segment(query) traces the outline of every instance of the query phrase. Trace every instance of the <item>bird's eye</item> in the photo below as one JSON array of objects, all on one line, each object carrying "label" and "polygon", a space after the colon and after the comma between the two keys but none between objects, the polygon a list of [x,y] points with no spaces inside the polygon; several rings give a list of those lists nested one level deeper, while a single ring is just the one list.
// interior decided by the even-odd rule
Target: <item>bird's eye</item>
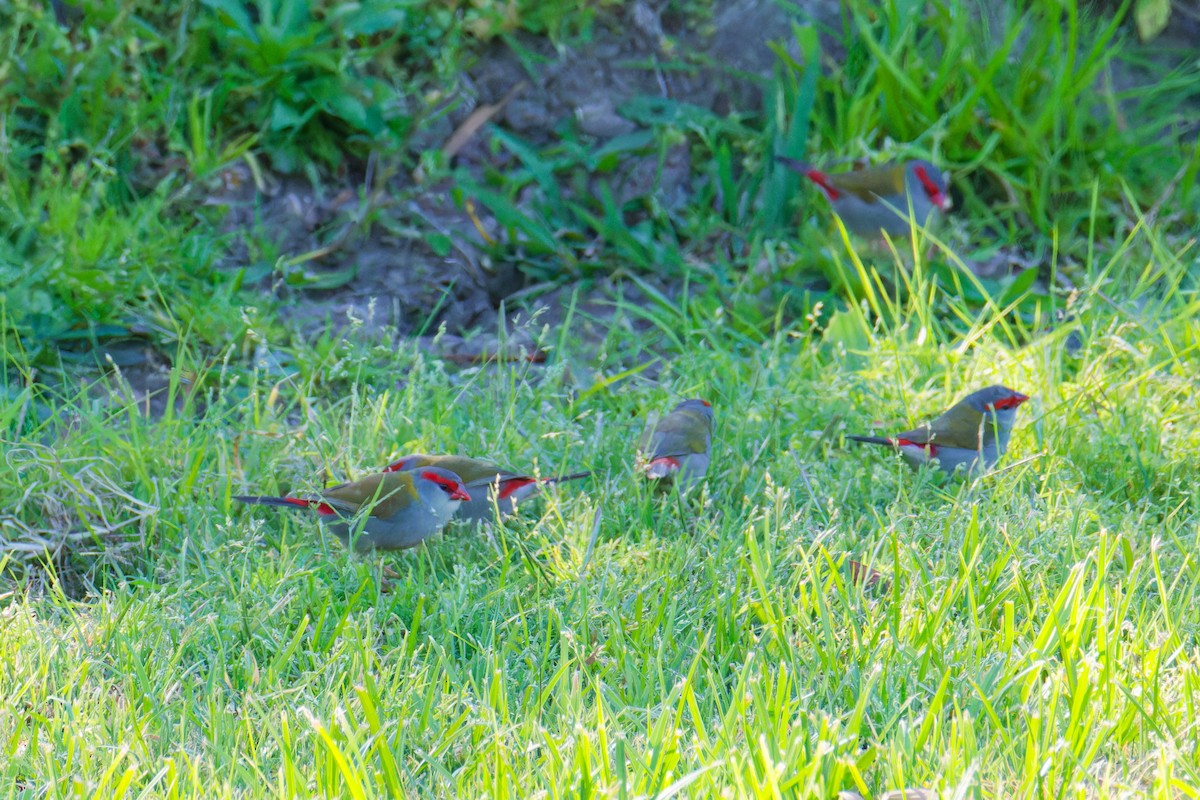
[{"label": "bird's eye", "polygon": [[433,472],[423,472],[422,477],[436,484],[444,491],[448,493],[453,493],[458,489],[457,484]]},{"label": "bird's eye", "polygon": [[1013,395],[1000,399],[987,407],[991,410],[1003,410],[1017,407],[1029,398],[1023,395]]}]

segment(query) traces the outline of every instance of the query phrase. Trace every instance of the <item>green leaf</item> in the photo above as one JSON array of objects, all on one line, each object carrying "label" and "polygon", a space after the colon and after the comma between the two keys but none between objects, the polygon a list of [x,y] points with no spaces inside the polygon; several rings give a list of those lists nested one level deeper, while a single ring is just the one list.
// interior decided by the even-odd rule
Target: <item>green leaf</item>
[{"label": "green leaf", "polygon": [[375,133],[381,128],[377,119],[373,131],[367,107],[357,98],[344,91],[330,98],[327,103],[329,112],[358,129]]},{"label": "green leaf", "polygon": [[848,312],[839,310],[832,314],[823,334],[823,341],[830,344],[841,344],[847,352],[864,352],[869,350],[871,342],[870,331],[866,328],[862,315],[853,311]]},{"label": "green leaf", "polygon": [[622,154],[643,152],[654,145],[655,137],[653,131],[644,130],[618,136],[610,140],[596,150],[592,156],[593,165],[596,165],[610,157]]},{"label": "green leaf", "polygon": [[[769,142],[774,151],[766,154],[764,160],[773,160],[775,155],[787,155],[799,158],[805,153],[810,120],[817,92],[817,82],[820,72],[820,43],[815,29],[793,25],[793,34],[804,61],[798,63],[783,46],[775,44],[770,45],[777,58],[776,77],[771,98],[773,119],[786,120],[781,129],[773,130]],[[790,169],[773,164],[763,192],[761,220],[771,229],[780,226],[785,222],[787,202],[799,180]]]},{"label": "green leaf", "polygon": [[534,220],[501,195],[480,190],[476,194],[478,201],[490,210],[502,226],[514,232],[521,232],[526,238],[526,245],[539,247],[544,253],[559,253],[560,249],[553,232],[544,224]]},{"label": "green leaf", "polygon": [[202,0],[202,5],[214,10],[226,25],[235,29],[245,37],[257,42],[258,38],[253,25],[246,11],[246,5],[238,0]]},{"label": "green leaf", "polygon": [[352,37],[365,36],[370,36],[387,31],[399,29],[405,20],[404,12],[398,9],[382,10],[366,7],[358,7],[349,4],[340,8],[348,9],[342,15],[341,23],[345,34]]},{"label": "green leaf", "polygon": [[279,5],[278,25],[279,29],[286,32],[294,32],[302,30],[311,19],[311,15],[307,0],[285,0]]},{"label": "green leaf", "polygon": [[432,250],[440,257],[446,257],[452,249],[453,243],[450,237],[446,235],[438,233],[428,234],[425,240]]},{"label": "green leaf", "polygon": [[1001,297],[999,304],[1003,306],[1008,304],[1019,298],[1031,288],[1037,279],[1038,271],[1035,267],[1025,270],[1017,275],[1007,287]]},{"label": "green leaf", "polygon": [[276,99],[272,106],[272,110],[269,125],[271,130],[276,131],[300,128],[306,122],[307,118],[282,100]]},{"label": "green leaf", "polygon": [[1142,41],[1149,41],[1155,38],[1165,29],[1171,14],[1171,0],[1137,0],[1135,5],[1134,16],[1139,35]]},{"label": "green leaf", "polygon": [[287,275],[286,282],[290,285],[310,289],[327,290],[341,287],[349,283],[357,276],[358,266],[354,265],[347,269],[329,272],[315,273],[307,273],[297,272]]}]

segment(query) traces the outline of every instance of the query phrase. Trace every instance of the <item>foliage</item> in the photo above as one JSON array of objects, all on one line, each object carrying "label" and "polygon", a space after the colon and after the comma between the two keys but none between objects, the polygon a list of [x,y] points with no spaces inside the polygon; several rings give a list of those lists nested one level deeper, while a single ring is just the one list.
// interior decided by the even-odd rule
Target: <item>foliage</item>
[{"label": "foliage", "polygon": [[[1197,641],[1200,315],[1194,144],[1176,135],[1196,75],[1144,65],[1157,84],[1134,97],[1109,85],[1112,65],[1137,56],[1114,18],[1048,0],[973,9],[940,2],[846,3],[837,61],[814,29],[783,31],[762,115],[725,116],[676,100],[636,98],[617,110],[642,130],[598,143],[569,122],[545,145],[494,128],[486,144],[510,166],[476,173],[420,149],[481,42],[544,33],[559,45],[587,40],[607,4],[581,0],[309,2],[88,3],[63,26],[40,3],[0,2],[0,459],[0,642],[0,779],[18,795],[345,796],[828,797],[918,786],[956,797],[1200,795]],[[269,302],[241,287],[249,272],[217,266],[231,249],[215,197],[239,174],[259,182],[267,165],[305,171],[315,185],[372,157],[408,167],[415,157],[492,236],[488,259],[518,266],[543,285],[580,280],[559,317],[525,320],[519,330],[548,360],[456,367],[388,331],[330,327],[315,337],[288,336]],[[310,492],[413,451],[466,451],[547,475],[562,467],[593,469],[593,482],[556,487],[495,530],[450,529],[419,550],[372,559],[346,553],[304,516],[234,506],[237,492]],[[909,244],[875,250],[848,238],[773,159],[780,152],[822,161],[929,156],[950,167],[963,212]],[[842,446],[842,432],[911,427],[974,387],[1000,380],[1032,394],[999,470],[961,484],[910,471],[896,457]],[[634,471],[631,450],[649,416],[690,395],[711,399],[718,413],[713,470],[696,496],[654,495]],[[970,266],[1004,247],[1030,254],[1037,269],[979,279]],[[306,259],[275,246],[246,259],[296,285],[333,286],[286,270]],[[666,196],[663,176],[682,151],[689,166],[683,203]],[[664,47],[662,68],[698,69],[690,54]],[[881,573],[876,586],[862,585],[851,560]],[[689,0],[676,13],[710,13]]]}]

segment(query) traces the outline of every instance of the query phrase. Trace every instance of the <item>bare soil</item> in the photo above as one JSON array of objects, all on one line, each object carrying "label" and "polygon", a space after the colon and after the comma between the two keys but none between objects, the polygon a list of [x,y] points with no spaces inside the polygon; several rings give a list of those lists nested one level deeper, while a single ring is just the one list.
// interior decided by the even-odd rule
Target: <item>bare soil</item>
[{"label": "bare soil", "polygon": [[[237,270],[264,258],[260,243],[265,237],[284,258],[316,253],[297,267],[301,280],[289,284],[267,262],[259,263],[260,289],[283,300],[283,314],[305,334],[354,325],[359,331],[431,336],[440,329],[468,340],[477,332],[495,333],[502,304],[508,313],[541,309],[539,323],[561,319],[560,297],[569,296],[581,283],[561,280],[552,286],[532,286],[520,262],[490,263],[476,222],[452,201],[450,185],[419,183],[409,171],[379,177],[391,165],[371,164],[349,169],[346,178],[319,187],[300,177],[268,176],[267,186],[257,186],[244,168],[236,168],[209,202],[227,209],[222,225],[235,239],[224,267]],[[792,23],[813,23],[821,33],[824,57],[836,61],[840,56],[841,13],[837,0],[802,0],[786,9],[771,0],[715,0],[707,22],[659,15],[649,3],[628,3],[598,21],[588,44],[559,50],[548,39],[520,36],[516,50],[498,42],[485,50],[463,80],[465,96],[452,114],[421,131],[413,152],[442,145],[479,104],[498,102],[523,81],[526,85],[492,121],[536,146],[553,142],[566,125],[598,142],[635,131],[638,123],[621,115],[621,105],[636,97],[670,98],[726,114],[758,112],[776,60],[767,42],[790,42]],[[620,168],[624,193],[646,192],[652,175],[661,201],[671,206],[689,201],[692,169],[685,144],[672,151],[658,175],[658,155],[628,157]],[[639,289],[618,281],[584,281],[590,312],[602,320],[617,300],[639,303]],[[1200,41],[1200,14],[1178,13],[1154,50],[1164,59]],[[485,166],[504,168],[504,154],[494,154],[481,134],[457,152],[458,165],[481,173]],[[981,273],[1023,268],[1020,256],[978,266]],[[1131,66],[1114,83],[1128,88],[1146,80]],[[437,232],[454,243],[448,254],[439,254],[428,239]],[[477,219],[490,236],[500,234],[481,208]],[[677,287],[651,277],[665,295],[672,296]],[[471,348],[452,338],[462,359]],[[492,338],[480,348],[496,347]]]}]

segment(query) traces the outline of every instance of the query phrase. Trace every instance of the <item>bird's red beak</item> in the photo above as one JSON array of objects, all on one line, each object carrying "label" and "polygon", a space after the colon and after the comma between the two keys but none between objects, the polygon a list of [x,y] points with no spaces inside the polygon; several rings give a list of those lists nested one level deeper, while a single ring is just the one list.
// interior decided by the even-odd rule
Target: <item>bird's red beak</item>
[{"label": "bird's red beak", "polygon": [[471,497],[470,496],[462,485],[458,485],[454,491],[449,495],[453,499],[463,501],[470,501]]}]

